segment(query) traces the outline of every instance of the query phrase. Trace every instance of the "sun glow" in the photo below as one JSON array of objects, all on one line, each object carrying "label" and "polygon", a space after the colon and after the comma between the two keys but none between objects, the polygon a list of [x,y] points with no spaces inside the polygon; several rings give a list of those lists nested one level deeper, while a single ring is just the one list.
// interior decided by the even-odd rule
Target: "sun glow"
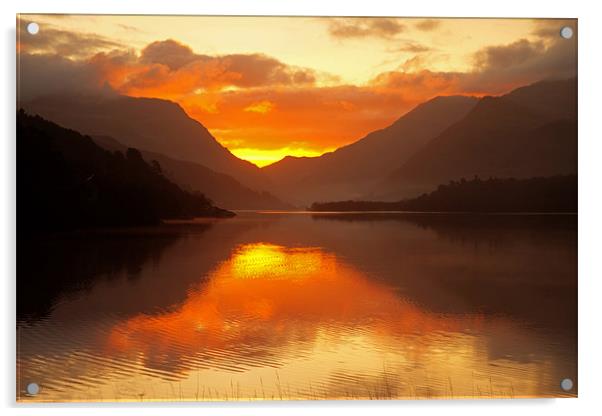
[{"label": "sun glow", "polygon": [[247,279],[264,278],[267,276],[280,279],[302,279],[317,273],[325,262],[324,256],[318,251],[311,249],[286,249],[277,245],[262,243],[258,243],[245,246],[239,250],[232,260],[232,277],[239,279]]},{"label": "sun glow", "polygon": [[300,157],[316,157],[333,150],[334,149],[326,149],[322,152],[309,149],[284,147],[286,148],[272,149],[242,148],[229,149],[234,155],[244,160],[246,160],[260,167],[264,167],[280,160],[287,156]]}]

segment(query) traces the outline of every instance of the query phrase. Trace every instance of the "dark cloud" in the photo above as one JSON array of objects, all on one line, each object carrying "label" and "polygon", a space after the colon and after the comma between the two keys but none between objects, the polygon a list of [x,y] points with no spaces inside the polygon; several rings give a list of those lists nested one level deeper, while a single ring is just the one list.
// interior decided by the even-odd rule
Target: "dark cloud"
[{"label": "dark cloud", "polygon": [[433,95],[444,94],[502,94],[516,87],[547,79],[562,79],[577,76],[577,46],[576,39],[566,40],[558,36],[547,42],[540,40],[531,41],[524,39],[505,45],[493,45],[477,51],[473,56],[473,69],[465,72],[434,72],[425,69],[424,55],[417,55],[405,61],[397,71],[384,72],[376,76],[371,82],[372,87],[390,89],[407,92],[412,90],[419,91],[426,97],[430,91]]},{"label": "dark cloud", "polygon": [[291,67],[275,59],[262,54],[253,54],[251,55],[230,55],[219,59],[224,59],[234,71],[241,73],[243,76],[240,81],[240,86],[247,86],[271,84],[289,85],[292,84],[310,84],[314,83],[315,79],[314,71],[310,69]]},{"label": "dark cloud", "polygon": [[521,39],[508,45],[494,46],[489,46],[477,52],[474,56],[474,64],[477,69],[482,70],[486,70],[490,68],[497,69],[502,69],[522,64],[527,61],[543,54],[545,50],[544,44],[540,41],[536,42],[532,42],[526,39]]},{"label": "dark cloud", "polygon": [[534,22],[535,28],[532,33],[534,35],[546,40],[551,40],[556,41],[560,36],[560,31],[562,27],[567,26],[571,26],[576,34],[577,26],[577,19],[535,19]]},{"label": "dark cloud", "polygon": [[54,53],[54,47],[49,47],[50,53],[29,53],[27,48],[20,50],[20,70],[23,75],[22,84],[22,97],[29,97],[64,91],[73,91],[99,88],[107,83],[117,90],[127,94],[168,97],[172,98],[200,90],[218,90],[224,87],[253,88],[269,86],[311,86],[316,82],[316,78],[323,75],[311,69],[288,65],[274,58],[261,54],[234,54],[218,56],[196,55],[189,47],[172,40],[153,43],[144,48],[139,56],[133,51],[116,49],[111,52],[99,52],[90,57],[77,59],[69,55]]},{"label": "dark cloud", "polygon": [[155,65],[151,65],[144,71],[130,77],[130,87],[146,79],[155,78],[159,84],[172,80],[185,80],[194,84],[196,88],[219,88],[229,86],[248,88],[263,86],[271,86],[310,85],[316,81],[316,75],[313,70],[305,68],[299,68],[287,65],[278,60],[262,54],[234,54],[214,57],[197,57],[184,65],[174,70],[164,65],[159,68]]},{"label": "dark cloud", "polygon": [[185,65],[195,60],[201,58],[193,52],[191,48],[176,41],[171,39],[154,42],[146,46],[141,52],[140,61],[147,64],[162,64],[167,66],[172,70],[176,70]]},{"label": "dark cloud", "polygon": [[98,69],[86,63],[75,61],[56,55],[33,55],[22,53],[19,57],[17,71],[18,69],[18,100],[27,101],[39,96],[51,94],[76,94],[97,93],[103,90],[104,83],[101,78]]},{"label": "dark cloud", "polygon": [[429,19],[425,19],[427,20],[422,20],[415,24],[416,28],[422,31],[432,31],[436,29],[440,26],[441,22],[441,20]]},{"label": "dark cloud", "polygon": [[64,57],[77,58],[85,57],[102,50],[117,48],[124,48],[124,45],[110,39],[94,34],[68,31],[55,28],[53,26],[40,23],[40,30],[36,35],[32,35],[27,32],[27,21],[18,21],[18,47],[20,51],[31,53],[40,53],[60,55]]},{"label": "dark cloud", "polygon": [[541,26],[534,30],[533,33],[535,35],[542,38],[554,38],[560,35],[560,29],[555,26],[551,26],[547,25],[545,26]]},{"label": "dark cloud", "polygon": [[569,40],[562,39],[558,36],[547,42],[522,40],[507,45],[493,46],[477,51],[474,56],[474,67],[472,72],[466,74],[462,79],[461,88],[468,92],[474,92],[495,94],[505,92],[515,87],[546,79],[559,79],[577,76],[577,47],[576,38]]},{"label": "dark cloud", "polygon": [[392,38],[406,29],[399,19],[379,17],[377,18],[337,18],[329,19],[329,31],[330,35],[336,38],[360,38],[367,37]]},{"label": "dark cloud", "polygon": [[[143,73],[136,77],[161,76],[182,77],[197,78],[198,87],[209,87],[230,85],[240,87],[252,87],[268,85],[282,85],[313,84],[316,79],[316,72],[310,69],[291,66],[276,59],[263,54],[235,54],[212,56],[195,54],[190,47],[172,40],[154,42],[143,49],[140,58],[140,64],[159,64],[167,67],[169,71],[148,68],[153,74]],[[138,82],[134,78],[131,83]]]}]

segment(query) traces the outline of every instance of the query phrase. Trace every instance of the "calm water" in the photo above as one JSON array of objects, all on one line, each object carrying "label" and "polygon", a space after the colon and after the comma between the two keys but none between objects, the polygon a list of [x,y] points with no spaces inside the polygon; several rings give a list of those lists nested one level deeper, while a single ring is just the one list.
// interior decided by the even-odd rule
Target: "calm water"
[{"label": "calm water", "polygon": [[[519,397],[576,395],[576,388],[567,394],[559,388],[560,380],[569,377],[576,381],[577,216],[510,216],[387,214],[240,213],[235,219],[166,225],[158,228],[84,233],[20,243],[18,250],[18,399],[24,401],[204,400],[382,398]],[[41,393],[35,399],[24,394],[28,382],[40,383]]]}]

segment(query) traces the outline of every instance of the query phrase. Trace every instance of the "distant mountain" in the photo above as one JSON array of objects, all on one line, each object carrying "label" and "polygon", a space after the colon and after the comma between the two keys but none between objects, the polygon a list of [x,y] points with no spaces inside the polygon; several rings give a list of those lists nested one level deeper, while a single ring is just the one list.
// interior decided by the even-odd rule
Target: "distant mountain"
[{"label": "distant mountain", "polygon": [[317,203],[312,204],[310,211],[345,211],[349,212],[362,211],[401,211],[424,212],[473,212],[490,213],[513,212],[564,213],[576,213],[578,206],[578,181],[575,175],[541,178],[519,179],[508,178],[504,179],[491,178],[486,180],[478,179],[453,181],[445,185],[440,185],[432,192],[417,197],[394,202],[372,201],[344,201]]},{"label": "distant mountain", "polygon": [[558,81],[547,81],[520,88],[500,97],[485,97],[461,120],[449,127],[419,150],[371,192],[365,195],[365,199],[380,199],[391,200],[414,196],[432,189],[438,184],[462,178],[508,177],[522,178],[577,174],[577,83],[576,79]]},{"label": "distant mountain", "polygon": [[107,136],[117,138],[126,146],[162,154],[170,158],[198,163],[214,171],[232,176],[238,181],[254,190],[265,190],[269,188],[267,179],[257,166],[236,157],[220,144],[201,123],[189,117],[179,105],[170,101],[152,98],[140,98],[118,95],[114,93],[93,95],[59,95],[39,97],[32,101],[21,104],[27,111],[91,136]]},{"label": "distant mountain", "polygon": [[372,132],[360,140],[319,157],[311,158],[287,157],[280,161],[262,169],[283,194],[290,198],[296,198],[302,205],[326,198],[355,198],[364,194],[383,178],[400,166],[420,148],[451,125],[465,116],[474,106],[478,100],[472,97],[456,96],[436,97],[416,107],[386,128]]},{"label": "distant mountain", "polygon": [[[294,207],[280,200],[268,192],[262,192],[254,191],[246,187],[229,175],[218,173],[197,163],[178,160],[170,158],[161,154],[142,150],[142,157],[150,164],[153,160],[158,162],[164,175],[185,190],[201,192],[222,208],[231,209],[293,209]],[[108,150],[125,152],[128,148],[111,137],[103,136],[95,136],[91,138],[100,146]]]},{"label": "distant mountain", "polygon": [[90,137],[84,136],[75,131],[63,128],[38,116],[31,116],[22,111],[17,114],[17,189],[18,229],[21,236],[44,231],[67,230],[88,227],[121,226],[156,224],[163,219],[201,217],[227,217],[235,214],[216,207],[202,194],[186,192],[169,180],[152,164],[147,164],[137,149],[129,148],[125,153],[108,151],[95,144]]}]

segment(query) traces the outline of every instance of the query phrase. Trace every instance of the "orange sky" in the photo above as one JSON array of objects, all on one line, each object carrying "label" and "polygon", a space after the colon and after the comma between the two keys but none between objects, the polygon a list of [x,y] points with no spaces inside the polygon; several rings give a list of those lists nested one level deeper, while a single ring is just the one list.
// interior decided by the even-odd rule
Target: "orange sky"
[{"label": "orange sky", "polygon": [[[47,83],[56,92],[62,86],[82,91],[107,85],[122,94],[170,99],[179,103],[189,115],[204,124],[219,141],[237,156],[263,166],[289,155],[316,156],[357,140],[370,131],[385,127],[417,104],[437,95],[462,94],[499,94],[521,85],[549,77],[571,76],[575,68],[576,38],[569,41],[558,38],[559,27],[568,23],[576,29],[576,21],[512,19],[313,18],[309,17],[102,16],[22,15],[19,20],[18,50],[22,53],[59,57],[56,81]],[[40,33],[32,37],[24,31],[25,24],[31,20],[40,24]],[[42,70],[52,73],[50,64]]]}]

